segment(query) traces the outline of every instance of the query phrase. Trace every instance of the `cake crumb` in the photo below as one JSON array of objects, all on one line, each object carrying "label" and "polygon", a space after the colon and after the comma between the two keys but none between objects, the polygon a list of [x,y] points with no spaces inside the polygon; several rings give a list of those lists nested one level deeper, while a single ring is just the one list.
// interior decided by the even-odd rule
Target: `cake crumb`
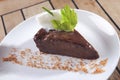
[{"label": "cake crumb", "polygon": [[4,62],[5,61],[17,61],[16,55],[15,54],[11,54],[6,58],[2,58]]},{"label": "cake crumb", "polygon": [[26,58],[24,57],[25,55],[25,51],[20,51],[20,55],[22,58]]},{"label": "cake crumb", "polygon": [[100,68],[96,68],[94,72],[92,73],[95,74],[102,73],[106,71]]},{"label": "cake crumb", "polygon": [[28,48],[26,49],[25,50],[26,53],[31,53],[31,49]]},{"label": "cake crumb", "polygon": [[3,62],[10,62],[10,61],[14,63],[22,65],[22,62],[17,60],[17,58],[15,54],[11,54],[6,58],[2,58]]},{"label": "cake crumb", "polygon": [[88,73],[88,69],[87,71],[86,67],[81,67],[81,69],[83,72]]},{"label": "cake crumb", "polygon": [[108,58],[105,59],[100,61],[100,64],[104,66],[107,64],[108,60]]},{"label": "cake crumb", "polygon": [[92,74],[96,74],[105,72],[104,67],[107,63],[108,62],[108,58],[100,60],[99,62],[96,60],[90,60],[75,58],[64,56],[57,55],[53,55],[45,53],[38,51],[33,51],[30,49],[29,48],[20,50],[15,48],[12,48],[10,54],[6,57],[2,58],[3,62],[10,62],[21,65],[31,67],[44,69],[53,70],[62,70],[67,71],[78,72],[82,72]]}]

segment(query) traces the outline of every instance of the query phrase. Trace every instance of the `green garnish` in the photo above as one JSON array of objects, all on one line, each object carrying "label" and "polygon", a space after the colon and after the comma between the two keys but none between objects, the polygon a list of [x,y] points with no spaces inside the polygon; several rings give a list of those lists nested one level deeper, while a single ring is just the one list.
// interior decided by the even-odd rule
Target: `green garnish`
[{"label": "green garnish", "polygon": [[[77,23],[77,15],[74,10],[71,9],[70,8],[69,6],[65,6],[63,9],[61,9],[61,20],[56,20],[55,19],[51,21],[54,28],[54,29],[56,29],[56,30],[62,30],[62,31],[66,31],[69,32],[69,31],[74,31],[74,29]],[[53,13],[48,10],[46,11],[52,15]],[[52,14],[51,13],[52,13]]]},{"label": "green garnish", "polygon": [[43,9],[53,16],[55,15],[51,12],[51,11],[44,7],[42,7]]}]

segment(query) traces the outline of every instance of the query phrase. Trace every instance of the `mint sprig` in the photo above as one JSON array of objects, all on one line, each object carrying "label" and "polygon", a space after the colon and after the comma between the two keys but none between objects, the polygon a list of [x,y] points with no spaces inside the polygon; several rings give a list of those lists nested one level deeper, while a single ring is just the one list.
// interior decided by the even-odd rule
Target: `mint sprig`
[{"label": "mint sprig", "polygon": [[[61,15],[60,13],[61,17],[61,20],[55,20],[55,19],[51,21],[54,28],[54,29],[64,31],[70,32],[68,31],[74,31],[74,29],[77,23],[77,15],[73,9],[71,9],[68,5],[66,6],[62,9],[61,10]],[[47,12],[53,16],[54,14],[49,10],[45,9]]]}]

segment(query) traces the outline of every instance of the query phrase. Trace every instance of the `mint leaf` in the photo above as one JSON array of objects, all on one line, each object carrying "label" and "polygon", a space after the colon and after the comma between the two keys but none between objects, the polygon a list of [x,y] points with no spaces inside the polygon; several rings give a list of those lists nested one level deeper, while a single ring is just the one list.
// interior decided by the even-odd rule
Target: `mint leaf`
[{"label": "mint leaf", "polygon": [[70,9],[70,7],[69,6],[65,6],[64,9],[61,9],[61,13],[62,17],[61,22],[63,26],[63,27],[67,27],[65,28],[66,30],[64,31],[73,31],[77,23],[77,15],[74,10]]},{"label": "mint leaf", "polygon": [[54,15],[51,11],[44,7],[41,7],[51,15],[54,16]]},{"label": "mint leaf", "polygon": [[59,30],[61,26],[60,21],[56,20],[53,20],[51,21],[53,26],[54,26],[54,29]]}]

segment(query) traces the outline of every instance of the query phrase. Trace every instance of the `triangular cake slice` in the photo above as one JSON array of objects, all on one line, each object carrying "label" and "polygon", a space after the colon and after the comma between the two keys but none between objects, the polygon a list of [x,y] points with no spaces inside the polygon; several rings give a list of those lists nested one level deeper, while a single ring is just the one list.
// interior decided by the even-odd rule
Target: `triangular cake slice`
[{"label": "triangular cake slice", "polygon": [[55,30],[49,30],[48,33],[45,29],[41,28],[43,29],[40,29],[34,37],[34,42],[35,40],[36,45],[39,49],[41,51],[46,53],[55,54],[66,56],[74,57],[78,58],[87,59],[95,59],[99,58],[99,56],[97,52],[89,42],[82,37],[82,35],[75,30],[72,32],[59,31]]}]

